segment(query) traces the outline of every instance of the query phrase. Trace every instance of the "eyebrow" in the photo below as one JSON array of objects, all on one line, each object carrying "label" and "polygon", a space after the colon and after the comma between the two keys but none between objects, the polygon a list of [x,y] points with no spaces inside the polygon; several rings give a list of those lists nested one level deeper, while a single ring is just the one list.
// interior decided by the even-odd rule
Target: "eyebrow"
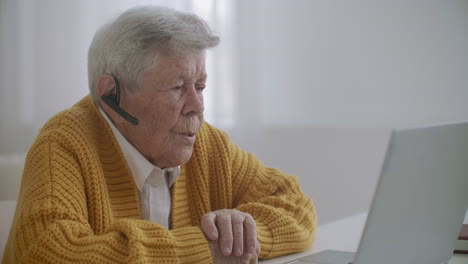
[{"label": "eyebrow", "polygon": [[[201,75],[197,76],[197,77],[195,82],[204,81],[206,81],[208,77],[207,73],[202,73]],[[175,82],[176,83],[184,80],[184,78],[183,73],[182,75],[179,75],[175,80],[174,78]]]}]

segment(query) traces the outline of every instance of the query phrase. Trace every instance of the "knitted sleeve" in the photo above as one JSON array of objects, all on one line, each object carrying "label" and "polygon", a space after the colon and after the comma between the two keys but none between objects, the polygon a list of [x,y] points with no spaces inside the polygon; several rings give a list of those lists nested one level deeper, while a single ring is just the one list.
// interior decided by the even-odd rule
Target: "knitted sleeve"
[{"label": "knitted sleeve", "polygon": [[283,173],[276,169],[266,167],[251,154],[244,151],[230,142],[230,150],[232,162],[234,202],[238,210],[251,214],[257,223],[257,231],[261,249],[260,258],[271,258],[290,253],[303,251],[309,247],[314,239],[317,221],[315,208],[310,198],[301,191],[297,178]]},{"label": "knitted sleeve", "polygon": [[[2,263],[162,263],[205,263],[212,258],[207,241],[199,227],[185,227],[170,231],[156,224],[136,219],[115,219],[99,197],[88,197],[82,175],[84,168],[76,160],[72,153],[68,152],[60,143],[46,138],[37,140],[29,152],[24,172],[21,192],[13,227],[14,229]],[[92,205],[105,217],[97,219],[87,210]],[[104,230],[99,231],[99,226],[110,226]],[[95,182],[94,188],[99,188],[99,182]]]}]

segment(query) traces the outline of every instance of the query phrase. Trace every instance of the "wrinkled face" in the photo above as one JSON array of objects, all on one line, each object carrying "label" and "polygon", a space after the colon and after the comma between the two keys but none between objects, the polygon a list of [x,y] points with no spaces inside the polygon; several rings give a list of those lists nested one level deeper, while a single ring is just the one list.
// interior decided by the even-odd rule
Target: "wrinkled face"
[{"label": "wrinkled face", "polygon": [[162,168],[178,166],[187,162],[191,157],[196,136],[202,124],[204,107],[203,102],[203,92],[206,80],[205,63],[205,57],[203,51],[192,55],[176,56],[158,56],[157,65],[143,74],[141,86],[135,92],[131,93],[121,88],[121,107],[139,120],[139,124],[134,126],[127,122],[120,120],[118,128],[122,133],[151,163]]}]

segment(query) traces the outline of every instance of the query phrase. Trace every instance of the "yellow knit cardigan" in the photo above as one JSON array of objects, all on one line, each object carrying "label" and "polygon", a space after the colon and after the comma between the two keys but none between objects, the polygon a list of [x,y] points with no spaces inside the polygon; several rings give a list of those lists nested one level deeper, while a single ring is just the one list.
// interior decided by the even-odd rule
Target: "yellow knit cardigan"
[{"label": "yellow knit cardigan", "polygon": [[42,128],[27,156],[16,213],[2,263],[213,263],[208,244],[200,228],[200,217],[208,212],[225,208],[233,208],[251,214],[256,221],[259,241],[261,245],[261,258],[269,258],[307,249],[313,241],[316,225],[316,215],[313,203],[300,189],[296,178],[274,169],[263,166],[253,155],[243,151],[230,142],[226,134],[205,123],[199,132],[190,161],[181,168],[181,174],[172,188],[171,230],[149,221],[140,220],[140,212],[137,189],[115,138],[91,98],[87,96],[71,108],[56,115]]}]

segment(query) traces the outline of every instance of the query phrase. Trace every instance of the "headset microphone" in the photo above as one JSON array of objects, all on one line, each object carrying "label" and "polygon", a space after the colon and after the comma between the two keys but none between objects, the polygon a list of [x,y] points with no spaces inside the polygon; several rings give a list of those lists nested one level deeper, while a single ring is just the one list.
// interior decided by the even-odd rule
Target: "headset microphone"
[{"label": "headset microphone", "polygon": [[134,117],[128,113],[119,106],[120,102],[120,87],[118,79],[113,76],[116,86],[116,95],[110,94],[112,95],[102,95],[101,98],[103,101],[105,103],[114,110],[114,111],[125,119],[132,124],[136,126],[139,122],[137,118]]}]

